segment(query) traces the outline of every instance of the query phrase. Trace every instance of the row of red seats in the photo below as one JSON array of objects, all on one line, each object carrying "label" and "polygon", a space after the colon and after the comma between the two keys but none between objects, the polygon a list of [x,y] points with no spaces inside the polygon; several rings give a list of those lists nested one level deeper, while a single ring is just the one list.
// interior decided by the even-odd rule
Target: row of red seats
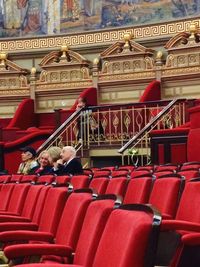
[{"label": "row of red seats", "polygon": [[[31,206],[35,206],[32,216],[27,217],[22,214],[16,213],[11,215],[9,210],[2,210],[0,217],[0,241],[6,257],[14,263],[25,262],[29,261],[31,256],[40,256],[43,264],[51,264],[72,263],[84,266],[132,266],[134,255],[138,257],[134,261],[137,266],[144,266],[147,255],[149,262],[153,263],[155,256],[155,252],[161,216],[153,209],[147,206],[141,205],[122,205],[118,198],[114,195],[106,195],[98,196],[90,189],[83,189],[69,193],[66,187],[55,187],[39,185],[19,184],[15,184],[13,189],[18,188],[14,195],[15,199],[11,198],[11,202],[20,198],[22,203],[24,203],[22,210],[32,210]],[[152,237],[151,248],[147,249],[147,245]],[[140,238],[142,244],[138,246],[138,237]],[[73,260],[72,253],[76,252]],[[116,231],[112,232],[114,226]],[[20,190],[21,194],[16,195]],[[28,241],[28,245],[23,243]],[[2,185],[1,189],[6,185]]]},{"label": "row of red seats", "polygon": [[[56,198],[52,195],[47,199],[49,210],[44,209],[44,216],[39,216],[39,210],[41,210],[41,204],[33,205],[34,199],[33,195],[37,196],[36,192],[38,188],[44,192],[49,189],[49,186],[43,186],[39,185],[31,186],[28,184],[2,184],[0,194],[5,197],[5,188],[12,187],[13,192],[9,198],[7,211],[1,207],[4,211],[0,218],[1,223],[0,228],[1,231],[9,230],[14,228],[14,230],[19,229],[37,229],[39,221],[41,224],[39,230],[44,230],[43,226],[46,225],[46,220],[52,212],[53,203],[52,200],[56,202]],[[199,227],[199,215],[192,213],[190,204],[192,198],[192,205],[196,211],[199,204],[200,184],[198,179],[187,183],[183,192],[175,220],[170,220],[169,212],[163,213],[165,219],[162,223],[162,230],[172,230],[178,228],[187,231],[193,231],[195,226],[195,232]],[[165,177],[155,180],[153,188],[150,196],[151,202],[156,201],[160,205],[160,209],[166,210],[168,209],[172,211],[175,207],[177,205],[180,194],[183,188],[183,183],[179,176],[172,177]],[[145,178],[131,179],[128,184],[126,194],[129,194],[131,201],[134,202],[134,196],[136,193],[145,195],[145,189],[142,190],[142,186],[152,185],[152,180],[149,176]],[[34,210],[33,219],[33,223],[27,225],[27,221],[32,221],[31,216],[26,214]],[[106,179],[110,181],[120,181],[120,178],[116,179]],[[21,217],[19,217],[20,213],[19,203],[21,203],[21,208],[22,210]],[[16,222],[13,224],[4,223],[10,220]],[[64,188],[57,188],[60,192]],[[51,224],[51,220],[48,219],[48,223]],[[93,181],[97,181],[100,179],[93,179]],[[16,224],[19,219],[21,223]],[[13,236],[12,231],[9,236]],[[133,191],[131,191],[131,186],[132,184]],[[126,195],[124,201],[126,204]],[[15,215],[16,216],[10,216],[10,214]],[[3,200],[7,199],[2,197]],[[18,208],[16,207],[18,202]],[[22,202],[23,204],[23,210],[22,207]],[[64,189],[65,193],[66,189]]]}]

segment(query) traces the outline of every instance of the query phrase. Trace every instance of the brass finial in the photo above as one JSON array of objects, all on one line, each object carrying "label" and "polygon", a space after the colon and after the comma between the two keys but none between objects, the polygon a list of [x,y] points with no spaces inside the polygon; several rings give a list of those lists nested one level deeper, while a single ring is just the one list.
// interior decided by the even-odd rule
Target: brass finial
[{"label": "brass finial", "polygon": [[37,70],[35,67],[32,67],[31,70],[31,74],[34,75],[36,74]]},{"label": "brass finial", "polygon": [[198,28],[197,24],[193,21],[192,21],[189,27],[189,31],[192,37],[194,37],[194,36],[197,32]]},{"label": "brass finial", "polygon": [[124,34],[124,39],[125,43],[124,48],[131,50],[130,40],[133,38],[133,34],[127,33]]},{"label": "brass finial", "polygon": [[3,52],[0,52],[0,65],[4,67],[5,67],[6,64],[5,64],[7,57],[7,53]]},{"label": "brass finial", "polygon": [[99,58],[94,58],[93,63],[94,65],[98,65],[99,61]]},{"label": "brass finial", "polygon": [[163,52],[159,50],[156,55],[156,59],[159,60],[161,60],[163,56]]},{"label": "brass finial", "polygon": [[62,53],[61,57],[64,58],[62,57],[66,58],[67,54],[67,52],[69,49],[67,45],[65,44],[64,43],[61,47],[61,51]]}]

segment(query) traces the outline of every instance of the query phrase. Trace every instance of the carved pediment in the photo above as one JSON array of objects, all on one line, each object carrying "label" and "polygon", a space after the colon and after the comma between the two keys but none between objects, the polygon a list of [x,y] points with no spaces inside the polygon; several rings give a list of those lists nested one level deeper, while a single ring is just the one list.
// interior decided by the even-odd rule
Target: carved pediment
[{"label": "carved pediment", "polygon": [[124,37],[124,41],[120,42],[116,42],[116,43],[112,45],[101,54],[101,60],[102,68],[99,74],[99,81],[108,80],[112,80],[114,79],[119,80],[126,79],[124,80],[130,79],[153,78],[155,74],[154,71],[154,61],[153,57],[154,53],[154,50],[145,47],[131,40],[131,36],[127,34]]},{"label": "carved pediment", "polygon": [[195,23],[191,23],[189,30],[189,32],[186,32],[180,33],[175,36],[168,41],[165,47],[168,51],[168,55],[166,60],[165,69],[163,72],[164,76],[168,75],[172,75],[183,74],[181,75],[192,73],[199,73],[200,67],[200,31]]},{"label": "carved pediment", "polygon": [[[2,52],[0,54],[0,86],[1,94],[3,94],[3,90],[6,89],[6,90],[9,89],[11,93],[12,88],[13,89],[27,88],[28,87],[27,83],[27,79],[26,75],[30,73],[30,71],[26,69],[24,69],[19,66],[11,61],[7,59],[7,54]],[[9,93],[7,90],[6,92],[9,94]]]},{"label": "carved pediment", "polygon": [[40,66],[42,69],[39,82],[37,83],[39,89],[51,88],[52,84],[56,86],[56,88],[76,87],[87,86],[91,85],[92,81],[90,70],[90,62],[82,56],[76,52],[71,50],[66,46],[62,46],[60,51],[55,51],[50,53],[44,57],[40,64]]}]

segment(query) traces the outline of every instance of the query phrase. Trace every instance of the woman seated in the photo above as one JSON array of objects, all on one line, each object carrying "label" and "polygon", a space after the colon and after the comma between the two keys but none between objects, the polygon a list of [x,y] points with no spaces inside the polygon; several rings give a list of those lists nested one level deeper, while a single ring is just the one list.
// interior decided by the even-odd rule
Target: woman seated
[{"label": "woman seated", "polygon": [[38,163],[35,158],[36,156],[36,152],[34,148],[28,146],[21,149],[19,149],[23,152],[21,154],[22,162],[19,166],[17,173],[20,174],[25,174],[23,175],[31,174],[35,171],[33,170],[38,167]]},{"label": "woman seated", "polygon": [[53,174],[52,173],[52,166],[51,166],[49,158],[50,158],[49,154],[47,150],[45,150],[41,152],[38,158],[39,166],[32,171],[32,174],[36,174],[40,176],[43,175]]}]

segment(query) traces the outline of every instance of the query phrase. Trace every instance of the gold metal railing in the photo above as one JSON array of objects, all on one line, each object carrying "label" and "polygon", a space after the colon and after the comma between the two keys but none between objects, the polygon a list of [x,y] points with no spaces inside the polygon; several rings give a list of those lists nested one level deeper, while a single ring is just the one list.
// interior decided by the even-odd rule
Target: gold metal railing
[{"label": "gold metal railing", "polygon": [[159,129],[172,129],[178,127],[182,125],[186,122],[186,118],[188,103],[185,99],[174,99],[166,106],[153,118],[148,122],[142,130],[134,135],[132,139],[131,139],[123,146],[117,151],[122,154],[122,165],[126,156],[128,160],[128,164],[136,164],[140,163],[141,166],[151,163],[150,140],[150,134],[152,130]]},{"label": "gold metal railing", "polygon": [[[150,156],[149,147],[149,133],[154,129],[165,129],[174,128],[185,123],[186,117],[186,111],[187,105],[185,100],[175,100],[171,101],[164,101],[140,103],[133,103],[121,105],[111,105],[90,107],[76,111],[54,132],[38,150],[38,153],[44,149],[47,149],[52,146],[57,146],[62,147],[68,145],[72,145],[80,152],[80,156],[83,157],[84,151],[89,149],[92,147],[121,148],[118,152],[122,153],[122,157],[129,155],[129,162],[132,155],[138,155],[137,159],[142,155],[147,158]],[[142,163],[145,161],[142,158]]]}]

